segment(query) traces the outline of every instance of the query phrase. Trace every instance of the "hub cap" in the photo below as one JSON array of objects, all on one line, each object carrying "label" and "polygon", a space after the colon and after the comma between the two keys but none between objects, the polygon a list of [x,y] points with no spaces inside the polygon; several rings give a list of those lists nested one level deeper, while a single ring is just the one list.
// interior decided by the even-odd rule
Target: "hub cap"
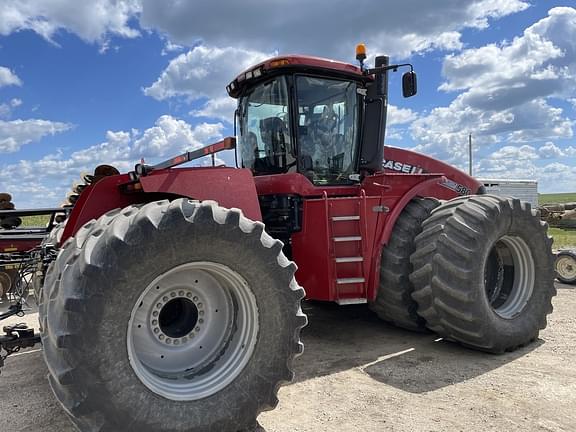
[{"label": "hub cap", "polygon": [[225,265],[212,262],[195,262],[178,266],[162,274],[146,287],[133,307],[127,333],[128,352],[131,366],[141,381],[151,390],[160,395],[173,400],[195,400],[207,397],[219,391],[233,381],[245,367],[253,352],[258,336],[258,310],[255,298],[243,277]]},{"label": "hub cap", "polygon": [[485,266],[485,292],[489,303],[495,313],[506,319],[512,319],[524,309],[532,294],[535,282],[535,276],[534,261],[529,247],[521,238],[514,236],[505,236],[496,242],[489,254]]}]

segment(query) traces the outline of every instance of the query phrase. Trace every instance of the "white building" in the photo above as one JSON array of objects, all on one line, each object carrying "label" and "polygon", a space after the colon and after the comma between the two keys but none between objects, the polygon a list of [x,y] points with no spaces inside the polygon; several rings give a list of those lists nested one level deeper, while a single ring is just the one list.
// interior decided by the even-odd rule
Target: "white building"
[{"label": "white building", "polygon": [[488,194],[518,198],[531,204],[534,208],[538,206],[538,185],[537,181],[533,180],[498,179],[491,179],[479,178],[478,181],[482,182],[484,185]]}]

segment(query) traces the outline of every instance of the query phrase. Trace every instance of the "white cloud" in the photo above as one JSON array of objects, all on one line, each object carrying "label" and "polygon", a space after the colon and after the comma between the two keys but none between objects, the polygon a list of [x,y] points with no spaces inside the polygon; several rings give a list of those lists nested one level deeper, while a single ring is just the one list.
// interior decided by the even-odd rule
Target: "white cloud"
[{"label": "white cloud", "polygon": [[93,0],[89,1],[67,0],[0,0],[0,35],[5,35],[22,30],[32,30],[48,40],[52,41],[55,34],[60,30],[65,30],[74,33],[87,42],[98,42],[103,43],[111,35],[131,38],[139,35],[139,31],[130,25],[130,20],[138,15],[141,7],[139,0]]},{"label": "white cloud", "polygon": [[0,66],[0,87],[14,85],[19,86],[23,83],[20,79],[16,74],[6,67]]},{"label": "white cloud", "polygon": [[516,161],[520,161],[533,160],[538,159],[538,155],[534,147],[528,145],[524,145],[519,147],[511,146],[505,146],[501,148],[495,152],[491,155],[491,159],[497,160],[508,159]]},{"label": "white cloud", "polygon": [[[376,0],[363,0],[361,4],[353,6],[345,0],[324,0],[311,3],[306,0],[294,0],[290,2],[275,0],[263,7],[259,1],[230,2],[225,0],[214,0],[210,2],[189,2],[178,0],[95,0],[89,1],[67,0],[0,0],[0,34],[6,35],[21,30],[31,30],[51,41],[59,30],[69,31],[89,42],[97,42],[105,46],[110,36],[135,37],[140,34],[139,26],[160,32],[170,41],[164,52],[179,44],[193,46],[202,41],[209,46],[230,46],[248,48],[266,52],[279,49],[283,52],[325,53],[326,57],[350,58],[351,44],[357,41],[365,41],[374,49],[396,56],[407,56],[414,52],[435,48],[451,50],[461,48],[460,36],[463,28],[485,29],[490,19],[497,19],[526,9],[530,4],[524,0],[469,0],[466,5],[454,0],[439,0],[432,2],[409,0],[388,5]],[[219,25],[214,25],[214,17],[218,17]],[[327,12],[331,22],[326,22]]]},{"label": "white cloud", "polygon": [[271,55],[260,52],[229,47],[224,48],[208,47],[200,45],[194,48],[187,53],[180,55],[171,61],[158,79],[151,85],[143,90],[145,94],[159,100],[163,100],[173,97],[181,97],[191,100],[207,97],[222,97],[225,93],[225,87],[234,76],[250,66],[261,61]]},{"label": "white cloud", "polygon": [[203,117],[212,118],[224,121],[228,123],[233,123],[234,119],[233,118],[237,103],[235,99],[225,96],[226,97],[219,97],[208,100],[201,109],[196,110],[192,110],[189,114],[195,117]]},{"label": "white cloud", "polygon": [[[354,43],[363,41],[367,43],[371,53],[386,53],[395,57],[405,57],[414,52],[435,48],[451,50],[461,48],[460,33],[465,28],[486,28],[489,19],[496,19],[526,9],[529,5],[528,1],[514,0],[471,0],[464,3],[453,0],[437,0],[433,2],[417,0],[406,0],[389,4],[376,0],[364,0],[358,5],[345,0],[327,0],[311,2],[307,0],[275,1],[268,2],[264,8],[259,1],[230,2],[223,0],[214,0],[210,2],[188,2],[177,0],[158,2],[154,0],[142,0],[141,25],[164,32],[173,42],[192,45],[200,41],[209,46],[230,46],[253,49],[261,51],[299,52],[333,58],[351,59]],[[214,25],[214,21],[205,17],[219,17],[219,25]]]},{"label": "white cloud", "polygon": [[[167,115],[159,117],[154,125],[140,133],[136,130],[129,131],[107,131],[105,141],[87,148],[75,151],[68,155],[58,152],[46,156],[38,160],[22,160],[15,164],[0,165],[0,190],[12,193],[17,206],[22,208],[27,207],[56,206],[63,200],[73,181],[78,180],[81,171],[91,171],[99,164],[105,163],[113,165],[123,172],[133,169],[135,163],[144,157],[147,163],[153,163],[170,156],[189,150],[196,149],[220,139],[223,126],[219,123],[212,124],[202,123],[194,127],[182,120]],[[195,164],[204,164],[207,162],[199,159]]]},{"label": "white cloud", "polygon": [[208,144],[208,140],[222,138],[222,133],[223,125],[219,123],[215,124],[208,124],[204,123],[192,128],[192,126],[186,122],[167,115],[163,115],[157,120],[155,126],[146,130],[140,138],[135,141],[130,152],[131,156],[135,158],[146,157],[163,157],[173,155]]},{"label": "white cloud", "polygon": [[418,117],[415,112],[408,108],[399,108],[394,105],[388,105],[387,114],[387,125],[390,126],[405,124],[412,122]]},{"label": "white cloud", "polygon": [[179,52],[183,51],[185,48],[184,46],[177,44],[174,43],[169,40],[167,40],[161,52],[161,55],[166,56],[164,55],[168,55],[172,53]]},{"label": "white cloud", "polygon": [[563,148],[558,147],[552,142],[548,142],[538,148],[528,145],[523,145],[519,147],[511,146],[505,146],[486,157],[478,158],[479,162],[475,163],[475,176],[486,178],[530,179],[539,181],[539,192],[572,192],[576,183],[576,165],[571,163],[566,159],[576,157],[576,148],[571,146]]},{"label": "white cloud", "polygon": [[66,123],[37,119],[31,119],[23,120],[19,119],[10,121],[0,120],[0,153],[10,153],[18,151],[21,146],[37,141],[45,136],[60,133],[70,129],[73,125]]},{"label": "white cloud", "polygon": [[163,100],[171,98],[180,98],[190,102],[195,101],[202,105],[197,109],[190,111],[190,115],[197,117],[204,117],[226,121],[229,124],[233,122],[233,113],[237,102],[226,95],[225,87],[232,78],[245,69],[273,55],[255,51],[229,47],[225,48],[208,47],[200,45],[187,52],[180,55],[173,59],[153,84],[143,90],[145,94],[159,100]]},{"label": "white cloud", "polygon": [[540,157],[545,159],[556,158],[564,156],[564,152],[557,146],[552,142],[547,142],[545,145],[540,147],[538,151]]},{"label": "white cloud", "polygon": [[553,140],[572,137],[574,122],[561,108],[552,105],[556,99],[572,99],[576,91],[576,9],[562,7],[551,9],[547,16],[526,29],[522,35],[510,41],[466,50],[456,55],[448,55],[444,60],[443,73],[446,80],[439,88],[445,91],[462,91],[448,106],[435,108],[427,115],[415,121],[411,129],[413,137],[418,143],[417,149],[460,165],[466,158],[467,135],[473,133],[475,145],[482,147],[497,143],[511,144]]},{"label": "white cloud", "polygon": [[0,119],[5,119],[9,118],[12,114],[13,110],[21,105],[22,105],[22,100],[17,98],[13,98],[8,102],[0,104]]}]

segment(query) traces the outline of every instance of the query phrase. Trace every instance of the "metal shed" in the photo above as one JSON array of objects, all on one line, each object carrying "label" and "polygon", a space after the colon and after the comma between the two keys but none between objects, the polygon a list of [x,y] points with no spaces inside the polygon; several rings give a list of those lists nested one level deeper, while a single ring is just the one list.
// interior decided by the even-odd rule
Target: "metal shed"
[{"label": "metal shed", "polygon": [[479,181],[483,183],[486,188],[487,193],[502,196],[507,196],[521,199],[530,203],[534,207],[538,207],[538,182],[535,180],[500,179],[492,179],[480,178]]}]

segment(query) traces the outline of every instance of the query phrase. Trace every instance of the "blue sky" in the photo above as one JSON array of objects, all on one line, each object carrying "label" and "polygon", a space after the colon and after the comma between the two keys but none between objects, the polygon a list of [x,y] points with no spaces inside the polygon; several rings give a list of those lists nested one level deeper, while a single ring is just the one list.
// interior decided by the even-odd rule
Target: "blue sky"
[{"label": "blue sky", "polygon": [[576,191],[576,12],[571,1],[480,0],[396,1],[358,0],[353,8],[345,0],[317,1],[270,1],[265,11],[257,0],[196,2],[140,0],[78,2],[74,0],[0,0],[0,190],[13,193],[17,207],[57,206],[81,171],[92,170],[98,163],[112,163],[127,171],[142,157],[152,161],[207,144],[232,133],[230,123],[234,102],[226,97],[225,86],[241,69],[274,54],[303,53],[353,62],[355,43],[365,42],[371,55],[387,53],[395,60],[413,62],[419,74],[419,96],[402,100],[397,75],[391,84],[389,131],[386,142],[391,145],[417,149],[463,168],[467,166],[467,134],[474,133],[476,175],[484,177],[537,179],[543,192]]}]

